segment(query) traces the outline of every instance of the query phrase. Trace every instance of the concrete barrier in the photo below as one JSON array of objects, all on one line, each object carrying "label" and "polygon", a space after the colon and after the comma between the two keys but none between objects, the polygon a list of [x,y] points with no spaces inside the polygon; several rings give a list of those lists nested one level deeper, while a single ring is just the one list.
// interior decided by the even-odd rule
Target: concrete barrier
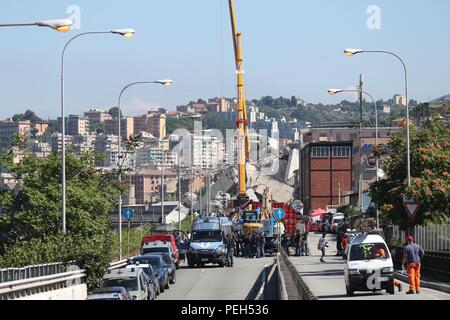
[{"label": "concrete barrier", "polygon": [[17,300],[86,300],[87,296],[87,289],[86,284],[79,284],[81,285],[72,286],[67,288],[63,288],[51,291],[44,292],[14,299]]}]

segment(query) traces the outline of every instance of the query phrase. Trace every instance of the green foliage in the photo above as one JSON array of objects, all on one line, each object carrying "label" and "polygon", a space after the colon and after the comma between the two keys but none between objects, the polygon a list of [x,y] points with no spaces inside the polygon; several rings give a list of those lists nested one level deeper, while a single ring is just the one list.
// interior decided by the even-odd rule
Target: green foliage
[{"label": "green foliage", "polygon": [[66,209],[67,235],[61,235],[61,173],[60,155],[51,155],[45,158],[39,158],[28,156],[19,164],[13,164],[10,156],[2,157],[0,165],[8,169],[20,182],[19,191],[0,190],[0,205],[3,214],[0,219],[0,267],[15,267],[33,264],[76,260],[81,268],[86,270],[88,286],[94,286],[106,269],[111,259],[112,248],[109,215],[116,203],[118,195],[124,190],[124,186],[118,184],[114,175],[105,174],[95,169],[95,163],[99,155],[94,152],[87,152],[79,158],[67,153],[66,162],[67,196]]},{"label": "green foliage", "polygon": [[113,107],[109,109],[108,114],[112,116],[115,120],[116,119],[119,117],[119,108],[117,107]]},{"label": "green foliage", "polygon": [[13,121],[24,121],[28,120],[32,123],[36,123],[37,122],[42,121],[33,111],[29,110],[28,110],[23,114],[15,114],[12,118]]},{"label": "green foliage", "polygon": [[[387,179],[374,183],[371,187],[370,191],[373,198],[378,204],[382,212],[384,221],[388,224],[397,224],[405,228],[413,224],[446,223],[450,222],[450,129],[448,125],[435,120],[428,126],[417,129],[411,126],[411,168],[412,186],[411,190],[407,190],[406,155],[406,128],[399,134],[391,138],[390,147],[390,155],[380,163],[387,176]],[[413,223],[409,218],[402,204],[403,195],[413,196],[422,205]]]}]

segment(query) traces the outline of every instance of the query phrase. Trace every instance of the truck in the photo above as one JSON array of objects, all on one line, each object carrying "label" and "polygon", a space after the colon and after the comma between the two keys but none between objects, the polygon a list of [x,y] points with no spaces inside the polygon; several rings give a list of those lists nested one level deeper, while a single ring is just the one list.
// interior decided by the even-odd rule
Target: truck
[{"label": "truck", "polygon": [[141,247],[141,253],[145,255],[145,252],[150,253],[151,251],[156,252],[160,248],[162,252],[167,252],[171,257],[177,269],[179,269],[180,261],[180,254],[177,245],[176,237],[172,234],[168,234],[156,233],[155,234],[147,235],[143,237]]},{"label": "truck", "polygon": [[188,265],[191,268],[198,266],[202,267],[206,264],[210,263],[217,264],[221,267],[224,267],[226,263],[226,254],[225,239],[227,235],[232,233],[232,228],[231,224],[225,223],[222,218],[202,218],[193,223],[191,238],[189,242],[189,248],[187,254]]}]

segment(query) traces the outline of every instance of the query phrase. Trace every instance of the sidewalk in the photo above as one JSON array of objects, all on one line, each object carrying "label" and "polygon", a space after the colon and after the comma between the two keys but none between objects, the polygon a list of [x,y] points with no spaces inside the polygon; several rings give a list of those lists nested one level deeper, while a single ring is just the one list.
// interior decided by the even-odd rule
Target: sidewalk
[{"label": "sidewalk", "polygon": [[370,292],[356,292],[354,297],[349,297],[346,295],[344,275],[344,265],[345,261],[340,257],[335,256],[336,252],[337,254],[335,236],[331,235],[327,235],[328,247],[326,252],[325,263],[319,262],[320,254],[317,248],[318,241],[321,236],[318,234],[310,234],[309,245],[311,256],[293,257],[288,257],[294,265],[304,281],[315,296],[319,299],[377,300],[450,300],[450,295],[446,293],[429,289],[425,286],[420,295],[407,295],[405,294],[408,289],[407,281],[403,283],[403,292],[398,293],[397,288],[395,295],[391,295],[378,292],[374,293]]}]

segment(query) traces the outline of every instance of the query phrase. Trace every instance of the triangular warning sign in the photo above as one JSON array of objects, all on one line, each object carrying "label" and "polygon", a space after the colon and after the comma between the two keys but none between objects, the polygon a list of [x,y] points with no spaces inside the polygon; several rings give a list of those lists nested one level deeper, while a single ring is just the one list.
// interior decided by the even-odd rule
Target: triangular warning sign
[{"label": "triangular warning sign", "polygon": [[405,208],[408,213],[409,217],[412,219],[414,219],[420,207],[420,204],[418,203],[404,201],[403,203]]}]

